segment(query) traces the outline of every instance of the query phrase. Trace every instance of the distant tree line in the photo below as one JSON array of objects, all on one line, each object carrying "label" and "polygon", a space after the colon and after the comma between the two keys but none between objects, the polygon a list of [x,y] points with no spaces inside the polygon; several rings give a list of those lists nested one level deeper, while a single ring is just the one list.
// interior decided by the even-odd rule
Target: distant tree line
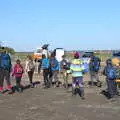
[{"label": "distant tree line", "polygon": [[[8,52],[6,53],[15,54],[15,50],[12,48],[8,47],[4,47],[4,51],[5,50]],[[3,47],[1,45],[0,47],[0,51],[2,51]]]}]

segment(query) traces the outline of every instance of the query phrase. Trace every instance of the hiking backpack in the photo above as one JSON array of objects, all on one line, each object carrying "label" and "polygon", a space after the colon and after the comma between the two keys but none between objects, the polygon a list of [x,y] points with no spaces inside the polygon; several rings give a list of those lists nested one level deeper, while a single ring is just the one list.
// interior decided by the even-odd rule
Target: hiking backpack
[{"label": "hiking backpack", "polygon": [[108,67],[106,69],[106,75],[109,80],[113,80],[116,79],[116,69],[112,66]]},{"label": "hiking backpack", "polygon": [[16,74],[23,74],[23,67],[21,65],[17,65],[16,68]]},{"label": "hiking backpack", "polygon": [[56,59],[52,59],[50,62],[52,68],[56,68],[58,64],[58,61]]},{"label": "hiking backpack", "polygon": [[43,59],[42,62],[42,68],[44,69],[48,69],[49,67],[49,59],[45,58],[47,59]]},{"label": "hiking backpack", "polygon": [[94,57],[94,59],[93,57],[90,63],[90,64],[92,68],[91,68],[94,72],[98,72],[100,68],[100,64],[101,60],[97,57]]}]

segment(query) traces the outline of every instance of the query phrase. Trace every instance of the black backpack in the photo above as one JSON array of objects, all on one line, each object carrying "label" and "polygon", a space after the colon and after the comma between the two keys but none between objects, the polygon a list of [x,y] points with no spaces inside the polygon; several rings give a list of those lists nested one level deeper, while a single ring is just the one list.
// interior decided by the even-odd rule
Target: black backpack
[{"label": "black backpack", "polygon": [[93,57],[92,59],[91,57],[90,67],[92,71],[97,72],[101,69],[100,68],[101,64],[100,66],[101,60],[97,57]]},{"label": "black backpack", "polygon": [[106,67],[106,68],[105,72],[107,77],[109,80],[113,80],[116,79],[117,75],[116,72],[116,68],[111,65],[112,66]]}]

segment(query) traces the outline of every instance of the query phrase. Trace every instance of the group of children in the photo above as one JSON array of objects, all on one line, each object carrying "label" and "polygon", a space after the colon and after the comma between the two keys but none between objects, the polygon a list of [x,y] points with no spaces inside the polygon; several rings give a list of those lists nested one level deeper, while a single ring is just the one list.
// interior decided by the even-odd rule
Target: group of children
[{"label": "group of children", "polygon": [[[63,59],[60,64],[55,57],[55,54],[51,54],[51,57],[49,58],[45,57],[47,56],[43,54],[42,56],[41,65],[40,65],[43,71],[44,85],[45,88],[49,88],[54,84],[52,84],[54,80],[55,86],[55,87],[59,87],[59,79],[58,74],[59,76],[59,70],[60,70],[63,76],[64,82],[64,87],[67,88],[68,88],[68,74],[72,74],[72,85],[73,91],[72,91],[74,94],[75,90],[74,92],[76,85],[76,81],[79,81],[79,83],[78,83],[80,88],[81,96],[82,99],[85,99],[84,94],[84,83],[83,78],[85,73],[89,71],[91,75],[91,82],[93,82],[93,77],[95,77],[97,81],[97,83],[101,83],[98,76],[100,68],[100,60],[94,56],[92,56],[89,65],[86,67],[84,62],[81,58],[80,60],[80,56],[78,52],[76,52],[72,61],[69,64],[68,62],[65,58],[65,56],[63,56]],[[11,75],[6,73],[9,72],[9,73],[12,71],[12,76],[15,77],[16,81],[16,87],[19,92],[21,92],[23,91],[23,87],[21,84],[21,80],[24,73],[25,72],[27,72],[30,83],[31,88],[35,87],[34,86],[33,82],[33,78],[35,67],[34,61],[33,61],[31,56],[28,56],[26,63],[25,70],[24,67],[22,65],[20,60],[18,59],[12,70],[10,67],[9,71],[8,69],[4,67],[6,63],[6,61],[5,61],[3,66],[2,58],[1,56],[0,63],[1,61],[0,72],[0,91],[2,94],[3,88],[3,86],[4,78],[2,78],[2,75],[5,74],[8,81],[8,88],[12,90],[12,87],[10,82],[10,78],[7,78],[8,77]],[[117,95],[119,95],[117,88],[117,82],[119,81],[120,77],[120,64],[116,65],[118,66],[113,66],[111,58],[106,61],[106,65],[103,72],[103,73],[106,77],[107,86],[107,90],[110,96],[110,98],[114,98]],[[91,63],[95,61],[95,59],[99,61],[99,63]],[[11,57],[7,56],[8,58],[5,58],[5,60],[7,59]],[[11,62],[10,61],[10,65],[11,67]],[[88,69],[89,67],[89,70],[86,70]],[[98,67],[99,65],[99,69]]]},{"label": "group of children", "polygon": [[25,71],[28,75],[29,80],[30,84],[30,87],[33,88],[34,88],[33,79],[34,72],[35,68],[35,65],[33,60],[31,56],[28,56],[26,62],[25,69],[24,71],[24,67],[22,65],[20,60],[19,59],[17,60],[15,65],[14,66],[12,70],[12,77],[15,77],[16,83],[16,85],[17,91],[22,92],[23,90],[23,86],[21,84],[21,80],[24,73]]}]

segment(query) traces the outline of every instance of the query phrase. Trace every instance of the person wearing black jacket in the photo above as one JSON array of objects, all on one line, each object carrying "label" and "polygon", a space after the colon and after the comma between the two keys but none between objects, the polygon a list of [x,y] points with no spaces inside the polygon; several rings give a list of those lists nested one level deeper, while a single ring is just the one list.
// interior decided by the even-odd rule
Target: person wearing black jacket
[{"label": "person wearing black jacket", "polygon": [[115,66],[112,65],[112,63],[111,59],[109,59],[106,61],[106,65],[104,69],[103,74],[106,76],[107,88],[109,95],[110,98],[114,98],[115,96],[119,94],[117,89],[116,76],[117,78],[116,74],[116,70],[117,70]]},{"label": "person wearing black jacket", "polygon": [[100,65],[101,61],[100,58],[93,55],[92,57],[91,55],[91,58],[89,66],[90,74],[91,84],[93,87],[94,81],[93,83],[94,78],[97,82],[97,86],[100,87],[101,87],[101,83],[99,79],[99,75]]}]

